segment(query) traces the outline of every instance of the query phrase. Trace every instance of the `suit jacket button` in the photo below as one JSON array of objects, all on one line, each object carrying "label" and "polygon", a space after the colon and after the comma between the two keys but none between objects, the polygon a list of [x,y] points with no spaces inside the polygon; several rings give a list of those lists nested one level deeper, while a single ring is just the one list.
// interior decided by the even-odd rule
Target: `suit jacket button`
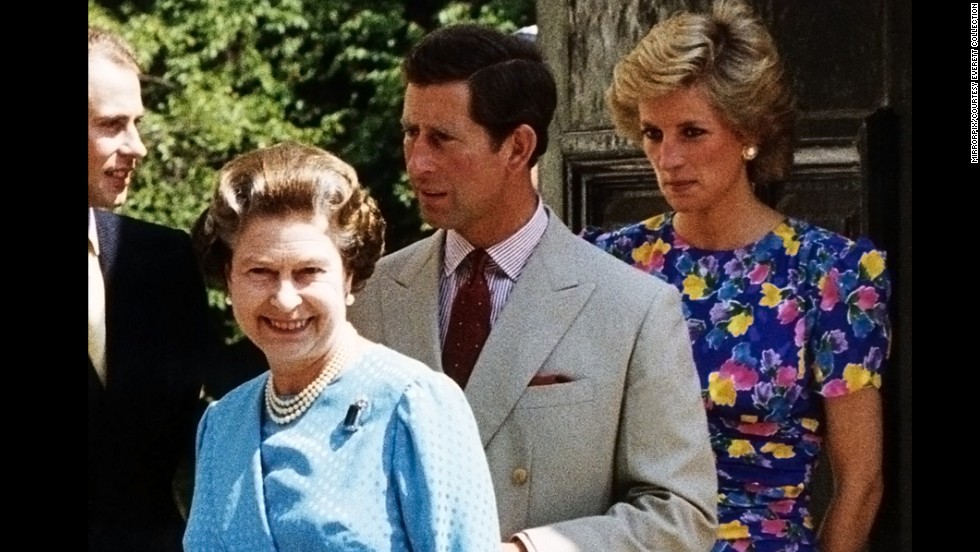
[{"label": "suit jacket button", "polygon": [[522,468],[518,468],[513,471],[512,476],[512,483],[517,486],[522,486],[527,482],[528,478],[528,471]]}]

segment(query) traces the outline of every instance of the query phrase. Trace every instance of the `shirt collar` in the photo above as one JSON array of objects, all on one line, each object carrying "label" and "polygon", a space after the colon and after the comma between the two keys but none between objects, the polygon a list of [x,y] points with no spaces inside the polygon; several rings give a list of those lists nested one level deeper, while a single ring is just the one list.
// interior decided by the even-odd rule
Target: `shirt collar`
[{"label": "shirt collar", "polygon": [[[536,209],[530,220],[516,232],[504,240],[488,248],[487,253],[494,263],[511,280],[516,281],[528,259],[547,228],[548,216],[539,196]],[[444,275],[448,276],[454,272],[470,252],[476,248],[457,232],[451,229],[447,231],[443,267]]]},{"label": "shirt collar", "polygon": [[90,207],[89,210],[88,239],[97,257],[100,253],[100,249],[94,214],[94,209]]}]

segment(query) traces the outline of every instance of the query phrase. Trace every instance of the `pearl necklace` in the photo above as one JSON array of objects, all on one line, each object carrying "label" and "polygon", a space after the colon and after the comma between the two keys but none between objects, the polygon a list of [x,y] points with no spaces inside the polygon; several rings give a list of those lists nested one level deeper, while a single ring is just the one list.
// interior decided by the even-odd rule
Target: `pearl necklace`
[{"label": "pearl necklace", "polygon": [[316,378],[305,388],[299,393],[287,399],[283,399],[276,394],[271,373],[267,380],[265,391],[265,406],[270,419],[277,424],[284,425],[296,419],[305,413],[348,360],[351,346],[347,341],[341,340],[328,363]]}]

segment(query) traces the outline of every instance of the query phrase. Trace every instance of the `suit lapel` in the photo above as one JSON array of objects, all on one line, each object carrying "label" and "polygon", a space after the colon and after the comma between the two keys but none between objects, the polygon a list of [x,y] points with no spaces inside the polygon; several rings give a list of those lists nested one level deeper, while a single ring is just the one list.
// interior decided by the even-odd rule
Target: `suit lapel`
[{"label": "suit lapel", "polygon": [[548,228],[529,259],[496,322],[475,367],[465,392],[476,418],[484,446],[489,443],[526,389],[531,379],[538,371],[578,316],[594,289],[594,283],[580,281],[575,270],[568,270],[567,247],[562,244],[569,239],[577,239],[556,218],[550,210]]},{"label": "suit lapel", "polygon": [[[94,216],[99,245],[99,263],[103,278],[104,288],[105,338],[105,358],[106,376],[105,387],[111,389],[116,388],[119,380],[119,372],[124,363],[118,363],[113,360],[118,353],[116,349],[119,338],[119,333],[116,322],[116,308],[114,278],[118,267],[117,260],[120,241],[119,219],[117,215],[98,209],[94,209]],[[93,373],[98,380],[94,365],[89,361]]]},{"label": "suit lapel", "polygon": [[108,295],[111,288],[111,282],[116,266],[117,253],[119,246],[119,219],[113,214],[96,208],[94,212],[99,245],[99,261],[105,283],[107,307],[108,305]]},{"label": "suit lapel", "polygon": [[105,389],[99,377],[96,369],[90,357],[88,357],[88,394],[90,407],[94,404],[100,403],[102,401],[105,394]]},{"label": "suit lapel", "polygon": [[395,285],[387,288],[382,305],[385,342],[392,348],[420,361],[438,371],[442,371],[438,316],[439,310],[439,273],[441,269],[441,250],[445,233],[441,230],[422,243],[417,253],[407,257],[402,268],[392,273]]}]

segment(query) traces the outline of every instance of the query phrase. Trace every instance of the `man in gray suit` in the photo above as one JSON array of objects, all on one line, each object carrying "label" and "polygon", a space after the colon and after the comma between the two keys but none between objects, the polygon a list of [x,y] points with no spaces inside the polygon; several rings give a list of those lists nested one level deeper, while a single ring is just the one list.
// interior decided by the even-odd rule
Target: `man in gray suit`
[{"label": "man in gray suit", "polygon": [[555,551],[702,551],[710,549],[716,532],[716,476],[697,379],[677,290],[637,271],[574,236],[541,201],[531,181],[530,168],[547,147],[547,129],[556,105],[555,81],[533,43],[472,24],[440,29],[424,38],[405,59],[404,150],[407,169],[424,218],[439,230],[432,236],[384,258],[348,315],[362,334],[446,372],[462,386],[474,412],[493,477],[503,538],[502,550]]}]

